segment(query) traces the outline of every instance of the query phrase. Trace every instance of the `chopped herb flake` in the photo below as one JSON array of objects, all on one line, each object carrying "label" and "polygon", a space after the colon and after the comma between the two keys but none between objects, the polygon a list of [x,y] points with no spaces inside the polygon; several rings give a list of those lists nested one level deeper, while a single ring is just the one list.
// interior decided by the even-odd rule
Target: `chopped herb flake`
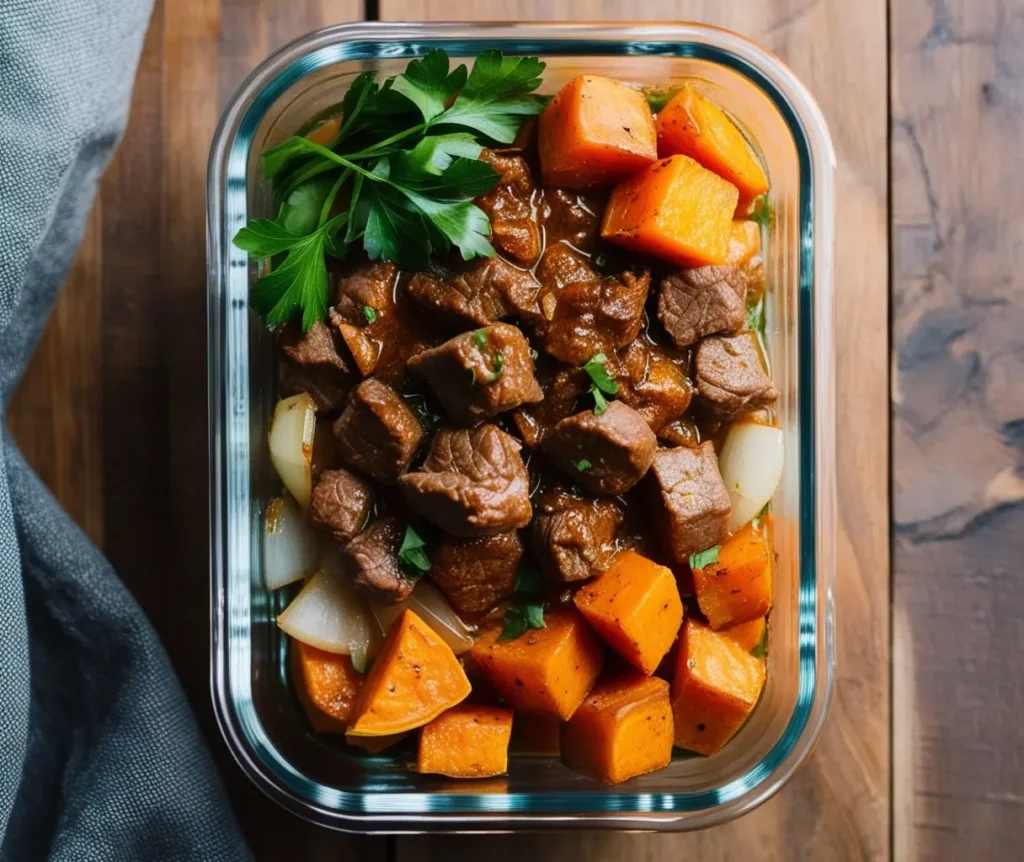
[{"label": "chopped herb flake", "polygon": [[477,347],[482,350],[488,345],[488,333],[487,329],[474,330],[473,339]]},{"label": "chopped herb flake", "polygon": [[575,469],[580,472],[586,472],[591,469],[592,465],[590,461],[586,459],[582,459],[572,462]]},{"label": "chopped herb flake", "polygon": [[712,547],[694,554],[690,555],[689,562],[691,569],[701,569],[713,563],[717,562],[720,550],[720,546],[716,545]]},{"label": "chopped herb flake", "polygon": [[539,602],[527,602],[514,605],[508,609],[504,618],[502,631],[498,639],[499,641],[514,640],[530,629],[544,629],[544,604]]},{"label": "chopped herb flake", "polygon": [[378,310],[372,306],[364,304],[362,307],[362,313],[364,318],[368,324],[374,323],[378,318]]},{"label": "chopped herb flake", "polygon": [[426,542],[412,526],[407,526],[398,555],[399,564],[405,574],[412,579],[418,579],[430,569],[431,564],[425,550]]}]

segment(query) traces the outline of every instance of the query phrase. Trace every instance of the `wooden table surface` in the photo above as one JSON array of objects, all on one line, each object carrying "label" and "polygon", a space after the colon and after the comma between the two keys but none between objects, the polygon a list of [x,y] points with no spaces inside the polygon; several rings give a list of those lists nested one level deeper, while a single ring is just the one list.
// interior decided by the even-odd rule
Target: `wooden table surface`
[{"label": "wooden table surface", "polygon": [[[157,0],[139,71],[128,132],[102,183],[81,251],[8,419],[18,441],[49,487],[111,559],[158,629],[225,775],[240,820],[258,859],[443,859],[471,848],[489,859],[671,859],[1017,859],[1024,834],[1024,582],[1020,565],[1024,543],[1024,321],[1024,285],[1014,266],[1024,255],[1019,145],[1024,129],[1024,5],[1018,0],[633,0],[328,0]],[[277,809],[242,777],[219,738],[209,703],[204,208],[206,159],[219,111],[240,81],[272,48],[317,26],[357,19],[631,19],[701,20],[732,28],[768,45],[807,83],[828,118],[838,157],[836,328],[840,515],[837,609],[838,684],[829,723],[814,754],[776,797],[738,822],[690,835],[575,834],[513,837],[356,839],[310,826]]]}]

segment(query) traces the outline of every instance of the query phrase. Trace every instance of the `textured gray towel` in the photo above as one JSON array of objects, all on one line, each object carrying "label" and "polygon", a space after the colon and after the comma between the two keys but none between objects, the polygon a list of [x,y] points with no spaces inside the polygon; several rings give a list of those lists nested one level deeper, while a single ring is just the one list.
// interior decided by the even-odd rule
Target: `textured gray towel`
[{"label": "textured gray towel", "polygon": [[[48,494],[4,432],[0,444],[0,859],[21,862],[43,860],[153,862],[157,860],[229,860],[249,858],[218,779],[167,659],[144,615],[101,555]],[[0,405],[5,409],[75,252],[99,176],[123,128],[133,75],[150,9],[149,0],[0,0]]]}]

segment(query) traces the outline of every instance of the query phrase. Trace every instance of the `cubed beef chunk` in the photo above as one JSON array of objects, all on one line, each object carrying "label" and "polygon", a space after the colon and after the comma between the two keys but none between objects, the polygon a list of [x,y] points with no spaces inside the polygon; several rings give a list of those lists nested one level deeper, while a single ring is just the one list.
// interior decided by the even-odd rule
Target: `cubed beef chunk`
[{"label": "cubed beef chunk", "polygon": [[702,441],[700,430],[694,422],[685,418],[681,418],[669,423],[659,430],[657,435],[659,439],[672,446],[686,446],[692,448],[699,446]]},{"label": "cubed beef chunk", "polygon": [[298,323],[288,323],[278,330],[276,340],[281,359],[278,369],[280,393],[286,397],[306,391],[313,399],[319,412],[331,412],[341,407],[352,384],[354,375],[342,355],[343,347],[334,331],[322,321],[316,321],[305,334]]},{"label": "cubed beef chunk", "polygon": [[535,377],[529,344],[517,326],[499,323],[485,328],[461,334],[436,347],[418,354],[409,361],[410,370],[427,380],[452,421],[462,425],[472,425],[525,403],[540,401],[544,396]]},{"label": "cubed beef chunk", "polygon": [[543,190],[540,209],[540,217],[548,246],[564,241],[585,252],[593,252],[599,236],[600,216],[604,209],[607,195],[599,192],[582,193],[564,189],[548,188]]},{"label": "cubed beef chunk", "polygon": [[537,274],[542,286],[540,297],[541,319],[533,326],[547,353],[568,364],[581,365],[598,352],[609,353],[632,342],[641,330],[650,277],[647,270],[636,273],[626,271],[617,276],[603,277],[594,272],[584,258],[566,244],[560,243],[547,249],[538,266]]},{"label": "cubed beef chunk", "polygon": [[537,365],[537,376],[544,396],[542,401],[522,406],[511,414],[520,437],[528,447],[535,448],[540,445],[544,437],[556,423],[577,411],[577,404],[587,391],[591,382],[589,377],[582,369],[566,367],[545,356],[540,356]]},{"label": "cubed beef chunk", "polygon": [[498,185],[476,200],[476,204],[488,215],[492,232],[491,241],[496,249],[528,267],[535,263],[540,254],[541,242],[540,232],[532,202],[536,187],[526,160],[519,154],[508,152],[499,152],[483,149],[480,158],[494,169],[500,177]]},{"label": "cubed beef chunk", "polygon": [[677,562],[687,562],[690,554],[709,548],[721,542],[726,537],[731,509],[730,500],[720,473],[712,442],[708,441],[695,448],[681,447],[657,450],[651,469],[655,513],[661,523],[666,549]]},{"label": "cubed beef chunk", "polygon": [[500,256],[474,260],[457,271],[414,274],[408,285],[409,296],[449,327],[459,329],[487,325],[509,315],[533,321],[539,316],[538,294],[540,285],[529,271],[517,268]]},{"label": "cubed beef chunk", "polygon": [[340,279],[337,288],[332,318],[332,323],[344,322],[360,328],[370,323],[372,318],[377,319],[388,316],[394,306],[394,292],[398,271],[393,263],[380,261],[363,265]]},{"label": "cubed beef chunk", "polygon": [[513,530],[486,537],[470,539],[446,538],[432,554],[430,576],[447,597],[452,606],[460,613],[475,614],[488,611],[498,602],[512,595],[519,565],[523,552],[523,546],[518,533]]},{"label": "cubed beef chunk", "polygon": [[596,415],[589,409],[562,420],[545,436],[542,449],[548,460],[588,491],[595,494],[617,495],[625,492],[639,481],[650,467],[657,444],[656,437],[645,420],[637,411],[620,401],[612,401],[601,415]]},{"label": "cubed beef chunk", "polygon": [[324,470],[314,484],[308,515],[314,525],[328,532],[340,542],[347,542],[357,535],[367,523],[374,505],[375,496],[371,484],[343,469]]},{"label": "cubed beef chunk", "polygon": [[352,392],[341,415],[336,421],[333,429],[339,456],[342,462],[363,474],[384,484],[394,484],[400,475],[405,472],[423,438],[423,429],[416,415],[394,390],[374,378],[368,378],[360,383]]},{"label": "cubed beef chunk", "polygon": [[411,508],[442,529],[455,536],[468,538],[485,536],[525,527],[533,514],[529,498],[529,476],[521,457],[519,442],[493,425],[486,424],[471,430],[446,428],[439,430],[432,441],[429,453],[420,471],[406,474],[399,483]]},{"label": "cubed beef chunk", "polygon": [[620,352],[613,372],[619,387],[618,398],[639,412],[656,433],[664,426],[686,412],[692,397],[692,387],[683,368],[672,359],[666,351],[641,339],[637,339]]},{"label": "cubed beef chunk", "polygon": [[743,413],[772,404],[777,400],[778,393],[764,369],[756,333],[744,331],[734,336],[714,336],[703,339],[697,349],[695,359],[696,383],[704,407],[717,418],[728,421],[734,419]]},{"label": "cubed beef chunk", "polygon": [[387,604],[395,604],[408,598],[416,583],[401,570],[398,556],[405,534],[405,523],[396,517],[390,516],[374,522],[345,546],[341,553],[342,568],[353,580],[357,588],[370,599]]},{"label": "cubed beef chunk", "polygon": [[601,574],[608,566],[616,550],[616,533],[623,520],[623,511],[615,500],[587,498],[569,493],[561,488],[547,488],[535,498],[536,514],[532,523],[532,541],[534,552],[545,574],[553,580],[569,583],[584,580]]},{"label": "cubed beef chunk", "polygon": [[696,343],[700,338],[717,333],[734,333],[743,326],[746,314],[745,297],[747,282],[745,274],[738,266],[708,266],[679,270],[661,281],[658,299],[658,317],[677,346],[686,347]]}]

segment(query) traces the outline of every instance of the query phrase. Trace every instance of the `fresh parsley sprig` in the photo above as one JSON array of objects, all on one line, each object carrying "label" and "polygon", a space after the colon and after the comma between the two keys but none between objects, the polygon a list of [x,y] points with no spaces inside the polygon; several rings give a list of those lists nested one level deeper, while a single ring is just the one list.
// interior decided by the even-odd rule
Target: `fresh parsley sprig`
[{"label": "fresh parsley sprig", "polygon": [[398,554],[399,566],[408,578],[415,580],[419,578],[429,571],[431,564],[426,551],[426,542],[412,526],[407,526],[403,538]]},{"label": "fresh parsley sprig", "polygon": [[583,366],[583,370],[587,373],[591,380],[589,391],[594,396],[594,404],[593,411],[595,415],[601,415],[607,410],[608,406],[606,395],[613,396],[618,392],[617,382],[610,376],[606,368],[607,356],[602,352],[596,354]]},{"label": "fresh parsley sprig", "polygon": [[392,261],[407,269],[422,268],[435,253],[456,248],[464,260],[494,255],[489,219],[472,201],[497,184],[498,174],[478,157],[485,142],[511,143],[526,118],[540,113],[545,102],[533,93],[540,84],[544,63],[533,57],[506,57],[496,50],[481,53],[469,71],[463,64],[451,70],[448,55],[439,48],[410,63],[404,72],[379,83],[374,72],[355,77],[341,105],[341,119],[335,137],[324,145],[297,135],[262,153],[263,172],[271,180],[279,207],[277,218],[252,220],[235,236],[235,244],[257,260],[270,260],[269,269],[252,289],[252,307],[271,324],[287,321],[301,311],[304,330],[326,316],[328,293],[325,255],[343,259],[359,243],[370,258]]},{"label": "fresh parsley sprig", "polygon": [[518,638],[528,630],[544,628],[543,580],[539,571],[530,565],[523,565],[518,572],[514,588],[516,602],[507,610],[504,618],[502,631],[498,638],[499,641],[512,640]]}]

